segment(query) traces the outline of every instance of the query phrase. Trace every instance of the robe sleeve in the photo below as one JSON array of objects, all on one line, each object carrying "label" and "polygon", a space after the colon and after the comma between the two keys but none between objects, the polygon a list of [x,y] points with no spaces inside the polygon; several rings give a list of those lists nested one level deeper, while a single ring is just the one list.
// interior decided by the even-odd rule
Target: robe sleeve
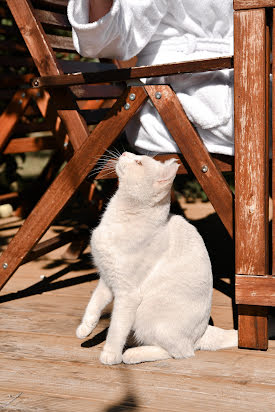
[{"label": "robe sleeve", "polygon": [[75,48],[82,56],[91,57],[117,58],[121,60],[127,60],[138,54],[147,44],[157,29],[163,17],[166,13],[168,0],[114,0],[111,10],[104,16],[96,22],[89,23],[89,0],[70,0],[68,4],[68,17],[73,29],[73,39]]}]

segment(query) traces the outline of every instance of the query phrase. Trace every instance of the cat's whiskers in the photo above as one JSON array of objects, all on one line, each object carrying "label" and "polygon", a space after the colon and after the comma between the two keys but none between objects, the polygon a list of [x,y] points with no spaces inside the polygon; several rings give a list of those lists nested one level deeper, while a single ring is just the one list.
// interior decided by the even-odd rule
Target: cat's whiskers
[{"label": "cat's whiskers", "polygon": [[115,167],[118,160],[118,158],[114,159],[110,158],[106,159],[101,159],[97,162],[97,166],[93,169],[89,175],[89,177],[96,175],[103,171],[103,173],[102,178],[114,172],[115,172]]}]

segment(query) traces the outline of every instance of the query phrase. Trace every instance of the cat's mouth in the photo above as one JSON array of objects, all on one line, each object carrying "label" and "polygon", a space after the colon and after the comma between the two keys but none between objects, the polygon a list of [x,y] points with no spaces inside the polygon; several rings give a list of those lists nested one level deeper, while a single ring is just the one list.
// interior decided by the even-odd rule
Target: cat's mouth
[{"label": "cat's mouth", "polygon": [[122,170],[120,163],[119,165],[119,161],[116,165],[116,172],[118,176],[124,175],[123,174],[123,168]]}]

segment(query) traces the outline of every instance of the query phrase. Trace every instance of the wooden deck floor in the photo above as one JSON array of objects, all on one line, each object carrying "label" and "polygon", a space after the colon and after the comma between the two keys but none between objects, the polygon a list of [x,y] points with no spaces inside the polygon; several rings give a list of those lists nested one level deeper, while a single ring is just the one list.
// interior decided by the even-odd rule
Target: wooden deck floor
[{"label": "wooden deck floor", "polygon": [[[214,352],[197,352],[195,358],[184,360],[169,360],[132,366],[122,365],[108,367],[100,364],[98,357],[104,342],[109,321],[108,309],[92,336],[80,342],[75,336],[75,330],[81,318],[91,292],[96,284],[95,270],[91,267],[88,256],[80,262],[66,263],[59,259],[60,249],[34,263],[29,263],[21,267],[1,292],[0,329],[1,340],[0,349],[0,411],[48,411],[53,412],[66,411],[70,412],[97,411],[103,412],[132,411],[219,411],[275,411],[275,342],[270,340],[270,349],[266,352],[231,349]],[[215,289],[213,303],[212,316],[215,326],[230,328],[233,324],[231,301],[230,297]],[[19,224],[15,218],[0,221],[0,240],[4,240]]]}]

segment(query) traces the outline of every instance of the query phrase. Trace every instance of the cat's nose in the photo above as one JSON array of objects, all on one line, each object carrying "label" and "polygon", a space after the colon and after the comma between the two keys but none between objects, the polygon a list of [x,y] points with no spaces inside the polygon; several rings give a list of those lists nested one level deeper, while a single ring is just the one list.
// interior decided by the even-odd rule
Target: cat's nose
[{"label": "cat's nose", "polygon": [[127,156],[127,152],[125,152],[120,156]]}]

